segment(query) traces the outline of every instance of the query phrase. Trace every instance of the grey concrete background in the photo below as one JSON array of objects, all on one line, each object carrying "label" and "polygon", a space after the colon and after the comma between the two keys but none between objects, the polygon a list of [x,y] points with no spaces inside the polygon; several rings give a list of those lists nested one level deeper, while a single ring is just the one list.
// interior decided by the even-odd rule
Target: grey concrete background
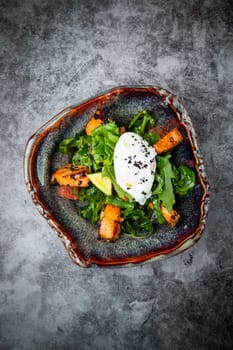
[{"label": "grey concrete background", "polygon": [[[96,350],[159,349],[233,349],[233,275],[232,271],[233,255],[232,195],[233,127],[232,119],[233,101],[233,51],[232,47],[233,27],[232,1],[223,0],[186,1],[170,0],[130,0],[74,1],[0,0],[0,78],[1,182],[0,287],[1,294],[0,323],[0,348],[13,350],[66,349]],[[160,85],[170,90],[181,98],[189,111],[195,127],[211,185],[211,205],[204,236],[193,248],[173,258],[141,267],[104,269],[81,269],[73,264],[59,240],[33,205],[24,185],[22,163],[25,144],[30,135],[55,114],[66,107],[112,87],[127,84],[149,84]]]}]

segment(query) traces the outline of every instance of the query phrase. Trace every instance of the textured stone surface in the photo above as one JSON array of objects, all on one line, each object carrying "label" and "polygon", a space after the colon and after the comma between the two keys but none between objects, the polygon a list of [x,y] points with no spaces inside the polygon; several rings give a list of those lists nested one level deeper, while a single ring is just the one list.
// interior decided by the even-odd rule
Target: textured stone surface
[{"label": "textured stone surface", "polygon": [[[233,186],[232,182],[233,126],[232,120],[233,100],[233,74],[232,47],[233,23],[232,2],[224,0],[187,1],[133,0],[71,1],[1,0],[0,5],[0,102],[1,185],[0,286],[0,349],[80,349],[84,350],[121,349],[233,349],[233,245],[232,202]],[[55,234],[35,209],[23,183],[22,161],[25,144],[30,135],[55,114],[67,106],[83,100],[112,87],[127,84],[150,84],[161,85],[180,97],[189,111],[196,130],[211,185],[211,205],[204,236],[193,248],[177,256],[161,262],[132,268],[80,269],[73,264]]]}]

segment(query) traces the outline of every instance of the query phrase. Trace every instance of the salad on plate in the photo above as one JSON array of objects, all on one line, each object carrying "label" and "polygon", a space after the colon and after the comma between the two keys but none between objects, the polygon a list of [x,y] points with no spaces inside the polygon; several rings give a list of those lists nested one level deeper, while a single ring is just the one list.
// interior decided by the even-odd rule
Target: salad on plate
[{"label": "salad on plate", "polygon": [[61,141],[58,148],[61,153],[70,155],[70,162],[54,172],[51,177],[51,183],[58,185],[58,194],[68,200],[74,200],[78,201],[77,211],[80,216],[89,221],[94,225],[99,225],[98,235],[100,239],[110,242],[116,241],[121,235],[125,234],[140,238],[149,237],[156,231],[156,225],[169,224],[173,227],[177,226],[182,218],[175,208],[177,198],[189,194],[196,184],[196,176],[194,170],[186,165],[175,166],[173,159],[173,149],[184,141],[183,131],[176,127],[164,133],[155,128],[155,119],[147,110],[141,110],[133,116],[128,126],[119,125],[113,120],[93,116],[86,124],[85,130]]}]

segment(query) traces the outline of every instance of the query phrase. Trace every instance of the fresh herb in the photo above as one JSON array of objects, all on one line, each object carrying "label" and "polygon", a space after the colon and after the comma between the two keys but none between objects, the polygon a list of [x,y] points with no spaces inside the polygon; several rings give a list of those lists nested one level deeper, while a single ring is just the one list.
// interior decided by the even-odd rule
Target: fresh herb
[{"label": "fresh herb", "polygon": [[110,204],[121,207],[122,209],[126,209],[131,211],[135,209],[135,202],[132,202],[126,201],[116,196],[112,197],[106,197],[106,204]]},{"label": "fresh herb", "polygon": [[96,171],[97,170],[101,169],[105,164],[109,165],[113,164],[113,155],[115,146],[120,136],[119,128],[117,126],[115,122],[111,121],[99,127],[92,131],[92,142],[91,146],[92,150],[91,151],[95,162],[97,167]]},{"label": "fresh herb", "polygon": [[77,138],[75,137],[71,137],[73,138],[67,138],[62,141],[59,145],[59,151],[64,154],[70,153],[68,152],[73,148],[79,147],[79,140],[78,136]]},{"label": "fresh herb", "polygon": [[161,193],[158,196],[162,203],[167,209],[170,213],[172,210],[172,208],[175,203],[175,197],[172,182],[173,177],[174,179],[174,174],[171,161],[170,160],[171,156],[172,155],[168,154],[164,156],[158,156],[157,159],[157,169],[159,174],[163,181],[163,189]]},{"label": "fresh herb", "polygon": [[153,234],[154,230],[154,224],[152,220],[150,219],[152,218],[151,213],[147,212],[144,207],[144,209],[140,207],[137,208],[123,211],[122,216],[123,214],[122,232],[126,234],[131,236],[143,238],[144,237],[148,237]]},{"label": "fresh herb", "polygon": [[113,154],[115,146],[120,136],[119,130],[115,122],[111,121],[93,130],[92,135],[88,136],[83,132],[77,134],[72,138],[68,138],[62,141],[59,145],[59,149],[61,153],[67,153],[73,150],[72,163],[84,165],[88,166],[91,172],[96,172],[102,169],[105,164],[113,164]]},{"label": "fresh herb", "polygon": [[163,224],[165,222],[164,218],[162,214],[161,208],[160,204],[161,206],[161,201],[159,197],[153,196],[152,195],[151,202],[153,206],[153,211],[155,215],[156,219],[156,220],[159,224]]},{"label": "fresh herb", "polygon": [[147,131],[149,132],[145,132],[143,136],[144,139],[151,145],[152,145],[158,141],[160,140],[160,136],[154,132],[152,131]]},{"label": "fresh herb", "polygon": [[196,179],[194,171],[188,167],[184,165],[180,165],[175,171],[175,177],[173,180],[174,190],[176,194],[182,195],[186,195],[192,190],[196,183]]},{"label": "fresh herb", "polygon": [[94,185],[91,185],[87,188],[82,188],[79,194],[79,199],[84,203],[78,209],[80,216],[91,221],[92,224],[96,224],[99,221],[101,212],[103,210],[105,203],[105,196],[103,192],[97,189]]},{"label": "fresh herb", "polygon": [[143,110],[141,111],[140,111],[132,118],[130,123],[128,127],[128,130],[134,132],[143,137],[148,127],[153,127],[155,124],[155,120],[147,111]]}]

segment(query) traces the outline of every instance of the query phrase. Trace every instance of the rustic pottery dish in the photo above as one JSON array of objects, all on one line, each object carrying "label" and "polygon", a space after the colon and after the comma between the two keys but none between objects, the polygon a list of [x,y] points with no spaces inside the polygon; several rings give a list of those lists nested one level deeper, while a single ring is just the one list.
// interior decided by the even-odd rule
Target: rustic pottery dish
[{"label": "rustic pottery dish", "polygon": [[[137,87],[118,87],[77,105],[68,107],[45,124],[28,140],[25,151],[24,160],[24,173],[26,186],[37,208],[51,227],[55,229],[72,259],[77,264],[82,267],[88,267],[93,264],[101,266],[118,265],[129,265],[158,260],[178,253],[190,247],[200,238],[204,228],[209,202],[208,183],[192,123],[185,108],[175,95],[160,87],[141,86]],[[76,208],[76,202],[59,197],[55,187],[50,184],[51,173],[68,162],[68,156],[58,153],[58,145],[61,140],[83,130],[87,122],[93,115],[101,113],[112,117],[120,125],[126,125],[134,114],[141,109],[149,110],[156,120],[157,125],[164,125],[168,127],[178,126],[184,137],[184,142],[174,150],[174,160],[177,165],[185,164],[195,169],[197,177],[197,184],[190,194],[177,203],[177,208],[182,218],[176,228],[171,228],[167,225],[158,225],[153,235],[148,238],[139,238],[123,235],[114,243],[103,242],[97,238],[98,229],[77,215]]]}]

